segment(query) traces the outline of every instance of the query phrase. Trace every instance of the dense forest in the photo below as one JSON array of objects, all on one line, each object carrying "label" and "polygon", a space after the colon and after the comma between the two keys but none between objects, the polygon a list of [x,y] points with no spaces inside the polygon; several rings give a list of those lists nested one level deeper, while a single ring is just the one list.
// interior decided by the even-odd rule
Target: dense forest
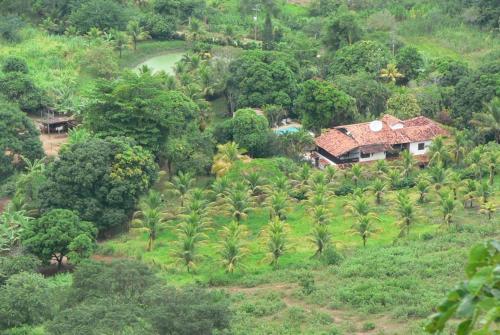
[{"label": "dense forest", "polygon": [[[85,334],[255,334],[380,334],[497,334],[500,321],[500,252],[498,207],[500,203],[500,4],[493,0],[0,0],[0,335]],[[316,138],[334,126],[374,121],[387,114],[403,120],[422,116],[436,121],[449,135],[436,137],[429,146],[424,164],[407,150],[396,159],[317,168],[310,155],[316,148]]]}]

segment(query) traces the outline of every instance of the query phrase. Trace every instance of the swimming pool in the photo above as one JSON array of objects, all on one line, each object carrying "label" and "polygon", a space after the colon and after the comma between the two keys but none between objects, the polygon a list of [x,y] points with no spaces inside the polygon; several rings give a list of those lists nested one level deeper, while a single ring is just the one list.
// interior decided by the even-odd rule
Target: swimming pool
[{"label": "swimming pool", "polygon": [[280,128],[273,131],[279,135],[290,133],[294,133],[299,131],[300,129],[300,127],[294,126],[290,126],[288,127]]}]

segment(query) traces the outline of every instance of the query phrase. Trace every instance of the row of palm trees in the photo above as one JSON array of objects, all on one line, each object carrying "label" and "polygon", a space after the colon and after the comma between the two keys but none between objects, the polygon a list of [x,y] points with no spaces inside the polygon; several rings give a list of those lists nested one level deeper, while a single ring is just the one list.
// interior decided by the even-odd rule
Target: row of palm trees
[{"label": "row of palm trees", "polygon": [[[243,173],[240,180],[235,181],[226,174],[238,160],[249,160],[234,143],[219,146],[214,172],[218,176],[208,189],[195,188],[195,180],[191,175],[180,172],[166,183],[166,187],[171,199],[177,199],[167,212],[164,199],[157,191],[152,191],[141,202],[133,224],[148,232],[148,250],[152,249],[158,230],[167,223],[174,224],[177,237],[174,256],[190,271],[195,268],[200,255],[199,250],[208,239],[208,233],[213,229],[211,218],[222,215],[231,218],[231,223],[222,227],[218,234],[220,242],[219,251],[221,262],[229,273],[241,265],[241,259],[248,253],[247,242],[249,234],[244,222],[255,208],[265,208],[269,213],[269,223],[264,226],[260,235],[264,242],[270,264],[278,266],[280,257],[290,248],[289,234],[291,229],[286,222],[295,202],[302,203],[312,222],[309,240],[314,247],[314,256],[321,257],[327,249],[333,247],[333,237],[330,231],[333,220],[331,208],[337,187],[347,180],[357,186],[346,202],[345,208],[354,221],[350,231],[361,238],[363,245],[367,244],[369,238],[380,230],[377,224],[380,220],[375,213],[375,207],[384,203],[386,193],[390,190],[396,191],[400,178],[414,178],[414,189],[418,196],[414,201],[406,188],[397,192],[393,209],[398,218],[399,237],[409,236],[412,227],[421,219],[419,214],[432,198],[437,197],[435,203],[442,215],[443,227],[452,227],[460,197],[465,208],[472,208],[476,202],[491,221],[497,208],[490,200],[493,192],[493,181],[496,170],[488,166],[489,176],[485,180],[482,174],[473,173],[462,179],[463,171],[469,169],[476,160],[468,158],[477,154],[465,153],[462,171],[443,166],[446,161],[444,151],[440,149],[432,151],[430,167],[421,171],[417,169],[414,158],[405,151],[397,166],[390,166],[384,161],[379,161],[371,166],[355,165],[349,170],[341,171],[329,166],[323,171],[314,170],[306,164],[276,177],[271,181],[265,179],[259,170],[251,169]],[[497,155],[496,147],[482,149],[482,161],[494,160],[484,155]],[[368,193],[374,195],[373,204],[369,199]]]}]

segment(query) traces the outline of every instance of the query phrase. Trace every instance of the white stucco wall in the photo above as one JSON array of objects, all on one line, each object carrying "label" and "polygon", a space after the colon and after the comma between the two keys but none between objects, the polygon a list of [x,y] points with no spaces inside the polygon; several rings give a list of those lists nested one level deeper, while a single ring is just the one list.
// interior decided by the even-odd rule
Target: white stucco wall
[{"label": "white stucco wall", "polygon": [[[422,155],[427,153],[428,149],[428,148],[432,142],[433,141],[423,141],[425,142],[420,142],[410,143],[409,150],[411,154],[416,155]],[[424,149],[422,150],[418,150],[418,144],[420,143],[424,143]]]},{"label": "white stucco wall", "polygon": [[379,153],[374,153],[369,156],[371,157],[365,158],[359,157],[359,161],[362,162],[377,160],[384,159],[386,158],[386,156],[385,152],[377,152]]}]

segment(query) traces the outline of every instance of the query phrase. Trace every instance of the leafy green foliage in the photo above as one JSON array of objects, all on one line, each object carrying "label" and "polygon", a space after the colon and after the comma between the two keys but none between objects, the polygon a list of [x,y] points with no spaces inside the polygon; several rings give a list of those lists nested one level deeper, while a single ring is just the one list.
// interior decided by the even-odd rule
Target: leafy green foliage
[{"label": "leafy green foliage", "polygon": [[283,53],[264,51],[248,51],[232,62],[229,67],[230,76],[228,82],[228,86],[234,95],[237,108],[254,107],[261,107],[268,104],[280,105],[290,111],[297,93],[297,82],[296,73],[298,70],[298,64],[292,59]]},{"label": "leafy green foliage", "polygon": [[474,335],[490,334],[495,328],[495,324],[498,322],[499,314],[497,291],[500,281],[497,274],[499,270],[500,258],[500,246],[498,241],[491,241],[473,247],[470,253],[468,263],[465,269],[467,280],[459,284],[455,289],[448,293],[447,298],[438,307],[438,312],[432,316],[425,328],[427,332],[434,334],[441,332],[444,328],[447,322],[454,316],[462,321],[457,327],[457,335],[476,334]]},{"label": "leafy green foliage", "polygon": [[41,264],[40,260],[34,256],[29,254],[23,255],[13,254],[8,255],[0,257],[0,287],[4,284],[7,279],[16,274],[24,272],[34,272]]},{"label": "leafy green foliage", "polygon": [[336,50],[346,46],[351,45],[361,39],[363,33],[356,14],[351,11],[341,11],[334,14],[329,20],[326,25],[326,28],[323,34],[323,42],[329,49]]},{"label": "leafy green foliage", "polygon": [[82,33],[86,33],[92,28],[97,28],[101,30],[108,30],[112,28],[122,30],[126,27],[128,16],[123,6],[111,0],[92,0],[83,2],[81,6],[73,12],[69,18],[70,23],[77,28]]},{"label": "leafy green foliage", "polygon": [[424,65],[424,61],[418,50],[414,47],[410,46],[406,46],[398,50],[396,57],[396,66],[403,76],[399,82],[407,82],[411,80],[416,79],[422,70]]},{"label": "leafy green foliage", "polygon": [[50,262],[54,257],[60,266],[62,263],[63,259],[70,251],[77,252],[80,258],[89,254],[88,249],[92,250],[92,243],[97,232],[92,223],[83,221],[72,211],[63,209],[54,209],[42,215],[39,219],[30,221],[23,227],[22,236],[23,245],[30,252],[40,257],[44,262]]},{"label": "leafy green foliage", "polygon": [[31,120],[14,105],[4,102],[0,98],[0,132],[2,135],[0,138],[0,180],[8,176],[13,173],[15,168],[23,165],[15,157],[19,155],[31,160],[43,157],[44,153],[39,138],[39,132]]},{"label": "leafy green foliage", "polygon": [[333,125],[344,124],[354,121],[357,116],[356,104],[354,99],[328,82],[319,80],[308,80],[303,84],[301,92],[296,101],[296,109],[300,111],[303,124],[307,129],[313,129],[317,134],[323,128],[329,127]]},{"label": "leafy green foliage", "polygon": [[198,106],[179,91],[164,91],[162,78],[146,73],[139,75],[132,73],[126,73],[121,78],[111,82],[102,82],[94,93],[94,100],[87,108],[85,115],[85,120],[88,127],[101,136],[125,136],[133,138],[140,145],[158,155],[169,139],[178,137],[192,130],[197,127]]},{"label": "leafy green foliage", "polygon": [[330,74],[334,77],[338,75],[351,75],[360,72],[366,72],[373,76],[378,76],[379,72],[388,64],[390,58],[388,49],[381,44],[373,41],[360,41],[351,45],[343,47],[337,51],[333,57],[330,69]]},{"label": "leafy green foliage", "polygon": [[47,181],[39,197],[43,211],[55,208],[64,208],[77,211],[82,220],[87,220],[94,223],[102,234],[108,229],[124,223],[133,210],[135,200],[147,189],[151,186],[156,176],[156,166],[150,153],[126,140],[110,139],[105,140],[93,138],[88,141],[67,146],[61,153],[59,159],[47,168]]},{"label": "leafy green foliage", "polygon": [[4,329],[16,326],[25,325],[41,324],[48,318],[52,317],[52,306],[47,283],[41,275],[24,272],[18,274],[12,275],[0,289],[0,329]]}]

